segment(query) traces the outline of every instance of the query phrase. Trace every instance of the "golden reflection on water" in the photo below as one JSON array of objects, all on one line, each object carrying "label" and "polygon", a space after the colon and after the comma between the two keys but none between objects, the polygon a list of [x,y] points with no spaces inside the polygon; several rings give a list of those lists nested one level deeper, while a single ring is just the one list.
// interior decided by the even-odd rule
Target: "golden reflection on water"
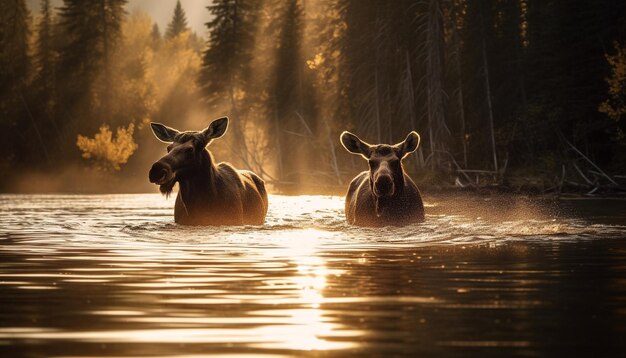
[{"label": "golden reflection on water", "polygon": [[[287,264],[295,267],[290,276],[263,281],[264,288],[271,290],[281,287],[289,288],[284,294],[272,295],[268,298],[263,295],[234,295],[225,290],[201,288],[210,283],[229,282],[233,277],[211,277],[200,265],[176,270],[174,277],[160,278],[152,282],[117,283],[133,289],[129,292],[161,296],[159,302],[164,304],[191,305],[225,305],[254,303],[271,306],[278,304],[294,306],[288,309],[253,310],[243,317],[218,317],[171,315],[165,316],[154,316],[142,311],[114,309],[90,311],[93,315],[117,317],[122,321],[148,324],[155,327],[162,325],[183,325],[175,329],[151,329],[68,332],[41,328],[23,329],[14,328],[0,329],[0,339],[17,335],[24,339],[70,340],[89,342],[133,342],[138,343],[161,342],[208,343],[225,341],[242,343],[251,347],[267,349],[294,350],[332,350],[345,349],[356,346],[356,342],[330,340],[326,337],[357,337],[364,333],[358,330],[349,330],[326,315],[323,306],[325,301],[324,292],[328,275],[342,275],[342,270],[329,270],[323,257],[319,253],[319,240],[331,238],[334,233],[310,228],[301,230],[285,230],[272,238],[284,244],[272,250],[259,250],[262,255],[256,262],[280,261],[288,258]],[[126,265],[120,267],[70,268],[59,274],[29,273],[13,274],[17,277],[48,277],[71,283],[89,283],[106,282],[108,277],[117,279],[122,272],[146,274],[145,270],[163,270],[163,260],[199,260],[193,251],[189,257],[183,252],[165,254],[150,243],[142,247],[142,242],[137,242],[131,255],[126,254],[108,262],[123,261],[135,266],[134,262],[159,260],[159,264],[145,264],[133,268]],[[239,324],[256,326],[245,330],[229,328]],[[206,325],[216,326],[211,328],[183,328],[188,325]],[[44,286],[29,285],[18,288],[37,289],[49,288]],[[92,261],[94,257],[87,255],[80,259]],[[241,280],[250,275],[241,273],[237,275]],[[103,261],[106,257],[97,257],[98,261]],[[334,302],[346,300],[340,298]],[[103,274],[111,271],[111,275]]]},{"label": "golden reflection on water", "polygon": [[[498,349],[521,349],[526,356],[560,338],[551,336],[570,329],[569,344],[577,344],[576,327],[588,327],[603,337],[612,337],[611,327],[584,311],[591,303],[604,304],[619,296],[605,287],[624,288],[612,281],[616,274],[602,272],[607,265],[626,272],[618,263],[626,254],[611,261],[611,253],[594,240],[579,249],[589,237],[624,237],[624,225],[589,224],[577,219],[561,220],[516,205],[508,215],[505,210],[485,208],[482,202],[427,202],[427,222],[407,228],[360,229],[345,225],[342,198],[314,196],[292,197],[273,196],[267,223],[263,227],[207,228],[181,227],[172,223],[171,203],[157,196],[111,196],[99,201],[89,197],[51,196],[38,205],[36,199],[0,204],[0,223],[9,229],[0,229],[0,318],[0,356],[5,356],[2,347],[16,347],[10,352],[45,352],[52,347],[58,356],[193,356],[201,353],[245,355],[295,355],[313,351],[343,354],[405,355],[440,355],[480,348],[507,355]],[[52,206],[61,219],[45,218],[45,212]],[[562,316],[558,310],[564,299],[572,309]],[[622,318],[626,311],[618,306],[610,314]],[[568,320],[580,310],[579,326]],[[594,271],[586,276],[576,276],[590,266]],[[73,350],[73,343],[88,351]]]},{"label": "golden reflection on water", "polygon": [[[357,336],[363,333],[356,331],[346,331],[344,327],[334,322],[331,318],[326,316],[322,307],[324,300],[324,290],[326,286],[326,278],[330,273],[326,266],[323,258],[318,252],[319,240],[332,237],[333,233],[315,229],[285,231],[274,237],[286,243],[280,255],[292,258],[292,262],[296,267],[295,275],[289,276],[290,285],[296,288],[298,295],[296,299],[281,300],[285,303],[295,304],[301,308],[270,312],[273,317],[280,313],[288,317],[284,324],[265,326],[259,331],[263,332],[263,342],[251,345],[261,348],[301,350],[328,350],[345,349],[358,345],[354,342],[333,342],[323,338],[338,336],[337,330],[344,329],[342,336]],[[335,270],[331,274],[340,275],[341,271]]]},{"label": "golden reflection on water", "polygon": [[[351,342],[332,342],[323,338],[337,336],[333,331],[343,328],[326,316],[321,306],[324,301],[324,290],[326,286],[326,278],[329,273],[324,260],[318,253],[317,243],[319,239],[331,237],[332,233],[322,231],[314,229],[305,229],[307,230],[292,231],[285,233],[289,238],[288,244],[285,248],[287,256],[293,258],[293,263],[297,266],[296,275],[288,277],[298,291],[297,303],[302,308],[287,310],[284,313],[289,315],[289,334],[284,335],[282,328],[278,329],[274,332],[270,332],[266,343],[255,344],[262,348],[305,350],[316,350],[345,349],[357,345]],[[341,274],[336,270],[333,274]],[[351,334],[358,335],[358,331]]]}]

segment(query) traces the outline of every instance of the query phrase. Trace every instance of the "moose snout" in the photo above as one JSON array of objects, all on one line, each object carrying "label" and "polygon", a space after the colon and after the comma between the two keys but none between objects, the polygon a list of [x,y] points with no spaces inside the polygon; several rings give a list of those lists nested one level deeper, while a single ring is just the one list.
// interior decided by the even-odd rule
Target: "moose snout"
[{"label": "moose snout", "polygon": [[171,175],[171,168],[165,164],[159,162],[155,162],[152,166],[149,172],[149,178],[150,182],[156,184],[160,185],[164,183],[168,180]]},{"label": "moose snout", "polygon": [[377,178],[374,184],[374,190],[376,195],[381,196],[389,196],[393,195],[394,191],[394,184],[391,176],[387,175],[381,175],[377,177]]}]

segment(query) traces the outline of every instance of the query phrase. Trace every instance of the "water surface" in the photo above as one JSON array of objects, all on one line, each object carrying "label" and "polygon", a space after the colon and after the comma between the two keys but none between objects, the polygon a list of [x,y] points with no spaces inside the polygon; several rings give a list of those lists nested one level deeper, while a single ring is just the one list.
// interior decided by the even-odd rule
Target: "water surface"
[{"label": "water surface", "polygon": [[626,202],[619,200],[574,200],[556,201],[464,196],[432,197],[426,199],[427,222],[404,228],[361,229],[345,225],[343,198],[323,196],[271,196],[268,218],[263,227],[199,228],[173,224],[173,200],[156,195],[0,195],[0,356],[106,357],[149,356],[187,357],[211,354],[239,356],[352,356],[375,355],[406,356],[427,355],[450,356],[626,356]]}]

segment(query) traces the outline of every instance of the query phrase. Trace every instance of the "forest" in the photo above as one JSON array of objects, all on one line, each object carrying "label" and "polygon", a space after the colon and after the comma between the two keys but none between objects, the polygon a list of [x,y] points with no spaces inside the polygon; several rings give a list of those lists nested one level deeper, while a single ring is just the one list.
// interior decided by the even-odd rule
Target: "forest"
[{"label": "forest", "polygon": [[0,155],[0,191],[131,192],[152,190],[146,176],[151,163],[165,152],[165,146],[154,138],[147,123],[154,121],[182,130],[202,130],[215,118],[227,115],[231,119],[228,134],[209,147],[217,159],[258,173],[274,192],[343,192],[352,177],[367,167],[363,160],[344,151],[338,139],[341,132],[348,129],[370,143],[397,143],[413,129],[422,135],[419,150],[405,161],[405,168],[422,188],[472,188],[494,186],[514,191],[599,193],[624,191],[626,180],[626,1],[618,0],[209,0],[201,10],[211,14],[204,33],[192,32],[180,2],[172,6],[171,22],[163,30],[145,13],[130,10],[128,0],[66,1],[54,8],[48,0],[41,0],[35,16],[23,0],[0,1],[0,138],[4,147]]}]

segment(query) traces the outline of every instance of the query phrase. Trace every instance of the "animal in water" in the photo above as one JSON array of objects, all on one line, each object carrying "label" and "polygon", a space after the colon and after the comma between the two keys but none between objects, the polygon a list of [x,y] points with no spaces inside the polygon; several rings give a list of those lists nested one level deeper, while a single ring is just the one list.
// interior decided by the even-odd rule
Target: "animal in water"
[{"label": "animal in water", "polygon": [[264,181],[253,172],[235,169],[232,165],[222,162],[217,165],[207,147],[213,140],[224,135],[228,127],[229,118],[225,117],[215,120],[203,131],[186,131],[182,132],[159,123],[151,123],[152,132],[160,141],[168,143],[167,154],[154,163],[149,172],[149,181],[159,186],[160,192],[167,196],[171,194],[175,184],[179,183],[179,191],[176,199],[174,213],[175,222],[180,224],[216,226],[223,225],[260,225],[264,223],[268,207],[268,199]]},{"label": "animal in water", "polygon": [[360,226],[374,227],[389,226],[403,226],[424,221],[424,208],[419,189],[403,168],[402,163],[403,159],[418,148],[421,139],[417,132],[411,131],[405,140],[394,145],[382,144],[374,145],[366,143],[354,134],[347,132],[342,133],[340,139],[342,144],[348,152],[360,155],[369,162],[369,170],[357,175],[350,183],[346,197],[345,208],[346,218],[349,224]]}]

